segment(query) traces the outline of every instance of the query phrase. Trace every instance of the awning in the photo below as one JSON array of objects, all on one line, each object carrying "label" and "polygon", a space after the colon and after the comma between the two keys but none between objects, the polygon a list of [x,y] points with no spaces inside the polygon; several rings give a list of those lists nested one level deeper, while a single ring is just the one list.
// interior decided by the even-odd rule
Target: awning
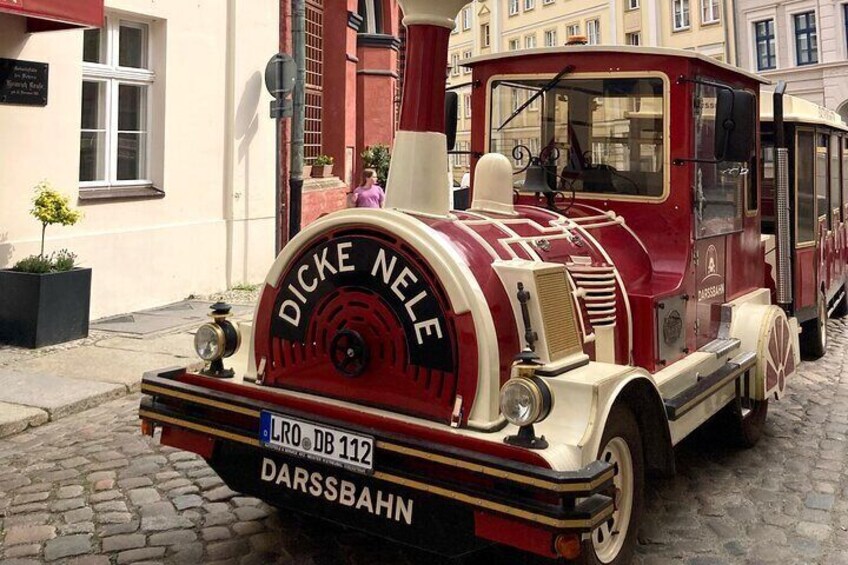
[{"label": "awning", "polygon": [[0,12],[15,14],[27,17],[27,27],[29,32],[46,31],[72,28],[77,27],[102,27],[104,19],[103,0],[0,0]]}]

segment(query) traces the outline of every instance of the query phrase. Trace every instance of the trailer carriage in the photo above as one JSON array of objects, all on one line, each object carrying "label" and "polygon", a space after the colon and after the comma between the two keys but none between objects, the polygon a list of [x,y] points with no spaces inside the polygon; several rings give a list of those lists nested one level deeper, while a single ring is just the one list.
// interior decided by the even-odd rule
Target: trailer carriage
[{"label": "trailer carriage", "polygon": [[[751,445],[760,437],[771,397],[780,397],[800,362],[793,290],[787,148],[779,146],[774,187],[774,268],[767,267],[763,246],[757,108],[761,79],[691,52],[654,49],[574,46],[479,58],[472,62],[474,180],[469,210],[451,211],[443,85],[449,35],[463,0],[406,0],[407,64],[401,118],[389,177],[386,210],[347,210],[322,217],[289,242],[270,269],[252,323],[236,329],[222,304],[196,335],[198,354],[210,364],[201,371],[177,369],[146,374],[140,413],[146,434],[161,430],[161,442],[201,454],[232,488],[274,503],[447,554],[463,554],[496,542],[546,558],[588,563],[627,563],[632,556],[642,511],[646,473],[674,471],[673,446],[716,414],[723,412],[737,441]],[[225,362],[242,340],[249,349],[247,369],[227,370]]]}]

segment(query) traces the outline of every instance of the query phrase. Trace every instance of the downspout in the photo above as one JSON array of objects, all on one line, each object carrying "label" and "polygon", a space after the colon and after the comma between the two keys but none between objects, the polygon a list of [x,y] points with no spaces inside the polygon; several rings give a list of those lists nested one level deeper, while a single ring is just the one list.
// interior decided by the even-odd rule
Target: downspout
[{"label": "downspout", "polygon": [[777,259],[777,302],[790,317],[793,313],[792,266],[790,207],[788,150],[784,134],[783,107],[783,97],[786,87],[785,81],[779,81],[774,92],[773,119],[775,139],[776,159],[776,195]]},{"label": "downspout", "polygon": [[298,234],[301,228],[304,152],[306,59],[305,53],[306,45],[305,27],[306,23],[305,8],[305,0],[292,0],[292,33],[293,55],[297,69],[293,99],[293,115],[291,125],[290,176],[289,185],[289,240]]}]

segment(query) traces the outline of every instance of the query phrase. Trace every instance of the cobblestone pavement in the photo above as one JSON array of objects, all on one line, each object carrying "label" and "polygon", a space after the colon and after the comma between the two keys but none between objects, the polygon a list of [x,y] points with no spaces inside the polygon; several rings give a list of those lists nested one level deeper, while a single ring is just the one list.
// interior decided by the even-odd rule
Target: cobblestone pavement
[{"label": "cobblestone pavement", "polygon": [[[136,394],[0,442],[0,562],[11,565],[47,562],[101,565],[148,562],[185,563],[401,564],[406,565],[429,564],[437,561],[429,555],[323,523],[291,515],[230,491],[203,461],[193,455],[153,444],[139,433]],[[678,475],[669,479],[650,479],[646,490],[647,513],[636,561],[643,564],[794,563],[848,564],[848,481],[845,476],[848,423],[848,379],[844,371],[848,325],[832,321],[830,353],[818,362],[803,364],[800,377],[791,383],[787,397],[771,406],[765,437],[754,450],[737,450],[702,432],[677,447]],[[474,561],[495,565],[517,562],[512,555],[496,551]]]}]

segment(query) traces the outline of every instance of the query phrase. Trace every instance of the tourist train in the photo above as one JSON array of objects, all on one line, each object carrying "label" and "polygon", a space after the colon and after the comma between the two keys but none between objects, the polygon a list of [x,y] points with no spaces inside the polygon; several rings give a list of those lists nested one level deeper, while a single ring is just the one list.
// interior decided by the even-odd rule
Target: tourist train
[{"label": "tourist train", "polygon": [[[448,157],[452,112],[445,112],[445,69],[450,31],[465,0],[401,0],[408,36],[401,116],[388,180],[386,210],[350,209],[325,215],[291,239],[271,266],[251,323],[235,327],[225,304],[218,304],[194,340],[205,367],[152,371],[143,377],[142,429],[167,445],[201,454],[231,488],[276,504],[448,555],[461,555],[498,543],[544,559],[584,563],[628,563],[634,553],[649,473],[674,473],[674,446],[717,415],[738,443],[752,446],[761,436],[771,400],[783,397],[802,357],[825,354],[828,316],[846,313],[848,182],[848,129],[836,115],[765,84],[762,78],[691,51],[636,47],[572,45],[483,56],[470,60],[473,117],[470,144],[473,178],[468,210],[452,210]],[[225,366],[244,340],[246,366]]]}]

